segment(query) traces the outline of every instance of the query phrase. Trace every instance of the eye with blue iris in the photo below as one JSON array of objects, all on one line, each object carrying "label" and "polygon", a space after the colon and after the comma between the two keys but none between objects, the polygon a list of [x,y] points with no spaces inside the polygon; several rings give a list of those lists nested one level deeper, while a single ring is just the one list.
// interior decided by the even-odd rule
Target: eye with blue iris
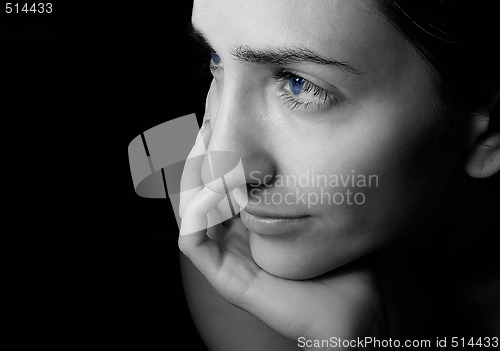
[{"label": "eye with blue iris", "polygon": [[219,72],[223,70],[221,63],[221,59],[214,51],[210,52],[210,63],[209,68],[212,74],[215,78],[215,75]]},{"label": "eye with blue iris", "polygon": [[299,95],[302,93],[305,81],[305,79],[295,76],[290,78],[289,79],[289,85],[291,92],[295,95]]},{"label": "eye with blue iris", "polygon": [[332,106],[338,102],[334,94],[329,91],[294,73],[283,71],[275,73],[275,77],[280,83],[280,97],[284,100],[286,105],[291,109],[307,109],[311,107],[315,107],[320,110]]},{"label": "eye with blue iris", "polygon": [[[333,106],[338,103],[338,100],[332,92],[317,85],[295,73],[283,70],[274,73],[274,77],[279,84],[278,90],[280,94],[279,97],[290,110],[299,109],[305,110],[311,107],[315,107],[319,111]],[[210,71],[215,79],[219,79],[219,75],[223,70],[220,57],[215,51],[210,51]],[[263,85],[261,89],[266,89]]]},{"label": "eye with blue iris", "polygon": [[215,64],[219,64],[221,60],[219,56],[214,52],[212,52],[210,53],[211,59]]}]

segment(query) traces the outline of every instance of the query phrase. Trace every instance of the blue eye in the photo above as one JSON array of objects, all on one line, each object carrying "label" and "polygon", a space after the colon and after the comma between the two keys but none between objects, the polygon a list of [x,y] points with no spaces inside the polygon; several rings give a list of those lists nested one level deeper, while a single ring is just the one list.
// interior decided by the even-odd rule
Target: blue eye
[{"label": "blue eye", "polygon": [[221,60],[219,56],[214,52],[212,52],[210,53],[212,61],[216,64],[219,64]]},{"label": "blue eye", "polygon": [[291,91],[294,95],[300,95],[302,92],[304,87],[305,79],[298,77],[294,76],[290,78],[289,79],[289,84]]},{"label": "blue eye", "polygon": [[334,106],[338,103],[338,99],[334,93],[321,87],[302,77],[294,73],[283,70],[281,70],[274,73],[274,76],[280,84],[280,98],[284,99],[286,104],[291,110],[301,108],[304,110],[310,107],[316,107],[320,110]]}]

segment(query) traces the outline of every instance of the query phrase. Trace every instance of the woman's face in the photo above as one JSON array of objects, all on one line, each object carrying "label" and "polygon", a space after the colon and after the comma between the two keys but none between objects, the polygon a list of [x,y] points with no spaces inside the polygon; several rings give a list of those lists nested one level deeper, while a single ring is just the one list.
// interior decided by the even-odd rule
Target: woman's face
[{"label": "woman's face", "polygon": [[[251,252],[256,263],[271,274],[292,279],[309,279],[371,252],[406,232],[426,214],[443,178],[456,156],[431,147],[440,124],[428,68],[415,50],[391,24],[377,13],[364,1],[316,0],[312,3],[299,0],[195,0],[192,23],[213,48],[211,66],[214,78],[208,100],[212,130],[210,149],[237,152],[242,159],[248,183],[248,205],[241,218],[249,230]],[[441,158],[450,162],[430,162]]]}]

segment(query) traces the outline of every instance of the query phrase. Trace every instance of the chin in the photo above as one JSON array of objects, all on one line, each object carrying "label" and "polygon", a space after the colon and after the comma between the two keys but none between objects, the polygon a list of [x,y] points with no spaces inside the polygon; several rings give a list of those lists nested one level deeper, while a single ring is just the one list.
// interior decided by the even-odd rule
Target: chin
[{"label": "chin", "polygon": [[279,236],[262,236],[251,232],[250,237],[250,247],[253,259],[259,267],[270,274],[280,278],[295,280],[304,280],[311,279],[325,273],[342,265],[343,263],[332,261],[332,255],[325,256],[311,250],[298,245],[296,241]]},{"label": "chin", "polygon": [[279,278],[291,280],[305,280],[312,279],[320,274],[315,274],[306,269],[290,269],[290,267],[285,265],[279,264],[275,262],[269,262],[269,260],[260,260],[254,256],[255,261],[260,268],[270,274]]}]

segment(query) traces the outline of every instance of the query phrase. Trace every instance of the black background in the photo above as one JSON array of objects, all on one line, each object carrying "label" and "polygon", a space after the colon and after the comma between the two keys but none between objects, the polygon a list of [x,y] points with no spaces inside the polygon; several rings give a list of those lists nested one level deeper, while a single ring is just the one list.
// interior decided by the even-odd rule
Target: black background
[{"label": "black background", "polygon": [[53,2],[53,15],[4,15],[4,1],[0,18],[3,65],[4,160],[6,165],[3,172],[7,209],[4,215],[15,223],[10,255],[12,260],[8,266],[13,310],[11,326],[21,343],[69,347],[80,345],[95,346],[131,346],[140,349],[169,349],[204,350],[186,307],[179,272],[178,229],[168,200],[143,199],[135,194],[130,173],[127,148],[130,141],[142,132],[165,121],[195,112],[201,121],[210,78],[201,68],[203,62],[191,44],[187,29],[190,22],[192,1],[146,4],[117,4],[106,8],[97,2]]}]

